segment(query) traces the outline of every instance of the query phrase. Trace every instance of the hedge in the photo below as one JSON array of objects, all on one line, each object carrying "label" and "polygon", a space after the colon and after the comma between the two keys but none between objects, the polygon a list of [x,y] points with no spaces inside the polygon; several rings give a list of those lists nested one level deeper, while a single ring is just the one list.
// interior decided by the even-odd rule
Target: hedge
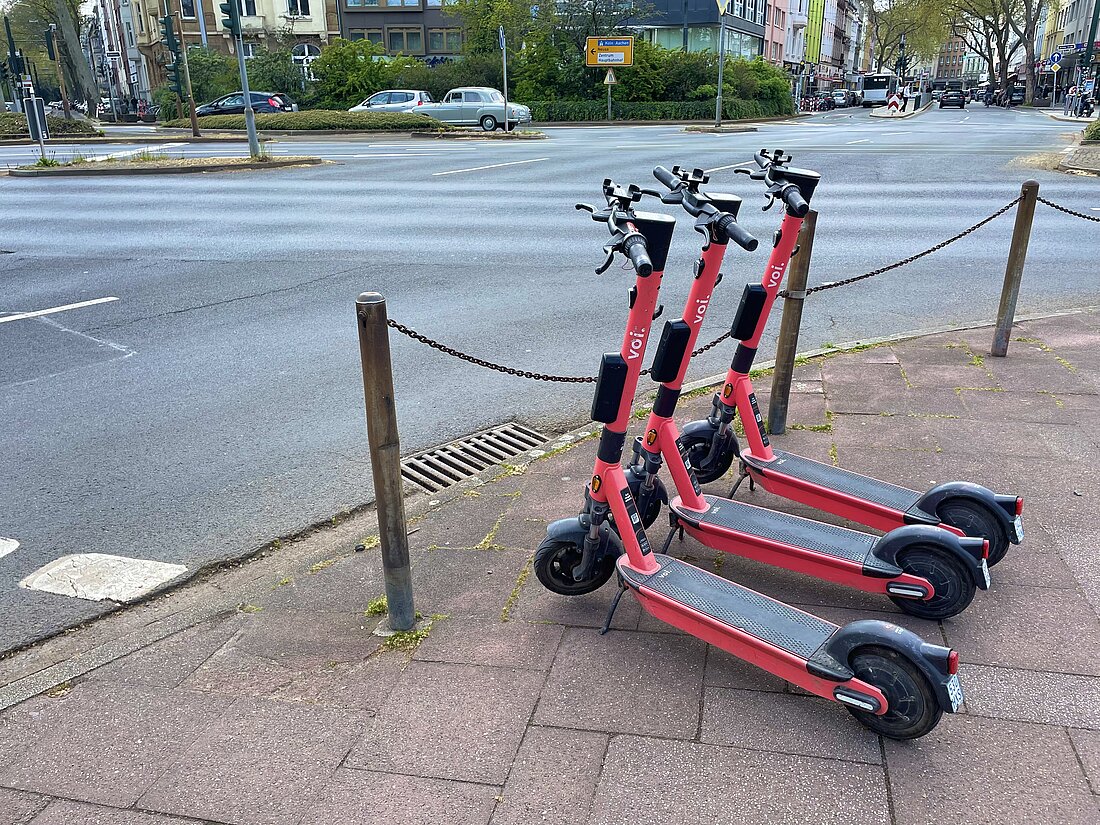
[{"label": "hedge", "polygon": [[[715,112],[715,102],[703,101],[621,102],[612,101],[612,119],[617,120],[713,120]],[[598,121],[607,119],[607,101],[590,101],[550,101],[525,103],[530,107],[535,122],[559,122]],[[723,118],[733,120],[763,118],[790,115],[792,111],[791,107],[764,100],[747,100],[732,98],[723,101]]]},{"label": "hedge", "polygon": [[[422,115],[402,113],[385,113],[369,112],[355,113],[331,110],[309,110],[298,112],[255,114],[256,129],[279,131],[315,130],[380,131],[406,131],[422,129],[434,129],[449,130],[451,126]],[[198,118],[200,127],[210,129],[244,130],[244,115],[211,115]],[[175,119],[167,121],[162,125],[169,127],[190,127],[190,119]]]},{"label": "hedge", "polygon": [[1089,125],[1084,132],[1084,140],[1100,140],[1100,120]]},{"label": "hedge", "polygon": [[[47,120],[50,136],[69,135],[80,135],[95,136],[103,134],[86,121],[77,119],[69,121],[61,117],[53,117],[47,116]],[[11,137],[20,137],[29,136],[26,115],[14,113],[0,113],[0,136]]]}]

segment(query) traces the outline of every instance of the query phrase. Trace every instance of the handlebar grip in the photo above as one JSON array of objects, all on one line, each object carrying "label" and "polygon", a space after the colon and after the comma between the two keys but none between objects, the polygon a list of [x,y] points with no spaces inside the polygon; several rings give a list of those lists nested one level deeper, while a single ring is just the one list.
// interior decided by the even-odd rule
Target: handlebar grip
[{"label": "handlebar grip", "polygon": [[675,175],[663,166],[658,166],[653,169],[653,174],[656,179],[665,186],[670,189],[674,189],[680,181]]},{"label": "handlebar grip", "polygon": [[798,187],[794,184],[790,184],[782,191],[782,198],[790,213],[794,216],[800,218],[804,218],[809,210],[809,204],[803,197]]},{"label": "handlebar grip", "polygon": [[632,235],[625,240],[623,250],[632,263],[638,275],[644,277],[651,275],[653,271],[653,265],[647,251],[644,237],[640,235]]},{"label": "handlebar grip", "polygon": [[733,215],[726,214],[719,221],[718,226],[720,230],[724,232],[736,243],[748,252],[752,252],[756,250],[759,244],[758,240],[754,237],[738,223]]},{"label": "handlebar grip", "polygon": [[772,161],[761,152],[754,153],[754,159],[757,165],[761,169],[768,169]]}]

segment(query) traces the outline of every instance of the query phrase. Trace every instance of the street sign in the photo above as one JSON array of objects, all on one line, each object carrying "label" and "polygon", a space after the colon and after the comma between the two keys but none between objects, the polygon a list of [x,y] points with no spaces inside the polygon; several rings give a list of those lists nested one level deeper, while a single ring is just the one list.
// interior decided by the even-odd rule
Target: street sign
[{"label": "street sign", "polygon": [[1058,72],[1060,69],[1060,64],[1056,62],[1051,64],[1050,69],[1053,72]]},{"label": "street sign", "polygon": [[106,57],[112,59],[117,59],[121,57],[121,53],[116,50],[107,50],[106,53]]},{"label": "street sign", "polygon": [[503,51],[506,47],[506,42],[504,29],[502,25],[498,28],[499,48]]},{"label": "street sign", "polygon": [[716,0],[719,15],[724,15],[728,13],[729,7],[732,0]]},{"label": "street sign", "polygon": [[1059,63],[1062,57],[1061,53],[1055,50],[1050,56],[1049,60],[1052,65]]},{"label": "street sign", "polygon": [[611,38],[588,37],[586,48],[586,65],[590,67],[597,66],[616,65],[629,67],[633,65],[634,36]]},{"label": "street sign", "polygon": [[901,109],[901,98],[896,94],[894,94],[889,97],[887,105],[887,110],[891,112],[899,112]]},{"label": "street sign", "polygon": [[612,68],[608,68],[604,81],[603,80],[604,85],[614,85],[618,84],[616,77]]}]

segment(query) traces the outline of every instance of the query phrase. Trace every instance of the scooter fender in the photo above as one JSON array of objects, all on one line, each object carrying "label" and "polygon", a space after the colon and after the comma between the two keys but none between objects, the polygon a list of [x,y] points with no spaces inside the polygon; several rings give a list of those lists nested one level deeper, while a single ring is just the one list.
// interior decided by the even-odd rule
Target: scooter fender
[{"label": "scooter fender", "polygon": [[948,713],[954,712],[948,686],[950,678],[949,663],[950,648],[926,642],[913,632],[891,623],[879,620],[857,620],[841,627],[830,638],[823,647],[830,657],[843,664],[850,674],[852,673],[850,664],[853,653],[862,647],[875,646],[888,648],[902,655],[915,665],[932,685],[941,708]]},{"label": "scooter fender", "polygon": [[[587,514],[556,520],[547,527],[547,539],[574,543],[583,548],[588,534]],[[600,539],[596,556],[589,558],[582,558],[581,566],[586,572],[598,560],[610,554],[616,557],[623,552],[621,541],[614,531],[608,521],[604,521],[599,528]]]},{"label": "scooter fender", "polygon": [[949,499],[965,499],[984,505],[994,516],[1002,526],[1012,544],[1020,544],[1014,522],[1016,515],[1016,496],[998,495],[983,486],[969,482],[955,481],[938,485],[927,492],[906,512],[920,522],[931,520],[938,522],[937,511],[940,504]]},{"label": "scooter fender", "polygon": [[[989,588],[987,567],[983,564],[984,552],[984,539],[961,537],[941,528],[922,525],[907,525],[893,530],[882,537],[872,550],[872,555],[880,561],[885,562],[901,570],[898,558],[906,548],[919,544],[929,545],[956,557],[964,566],[979,589],[985,590]],[[868,572],[879,574],[873,567]]]},{"label": "scooter fender", "polygon": [[[686,441],[690,439],[712,439],[718,428],[708,420],[703,419],[690,422],[683,427],[680,432],[680,438]],[[739,455],[739,446],[736,435],[731,427],[727,431],[728,443],[720,445],[720,452],[732,451],[734,455]]]}]

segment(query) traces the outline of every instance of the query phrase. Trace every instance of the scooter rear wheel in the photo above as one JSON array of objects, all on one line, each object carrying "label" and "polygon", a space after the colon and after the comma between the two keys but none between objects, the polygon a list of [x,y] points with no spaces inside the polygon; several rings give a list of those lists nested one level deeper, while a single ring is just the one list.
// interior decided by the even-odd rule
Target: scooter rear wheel
[{"label": "scooter rear wheel", "polygon": [[734,450],[727,449],[720,452],[709,465],[704,463],[711,451],[711,437],[703,435],[681,437],[685,449],[688,465],[693,469],[700,484],[705,484],[715,481],[724,476],[732,464],[734,457]]},{"label": "scooter rear wheel", "polygon": [[1007,552],[1009,544],[1008,538],[1003,527],[989,510],[981,505],[964,499],[948,499],[939,506],[937,515],[943,523],[962,530],[967,536],[986,539],[990,543],[987,563],[991,567],[1003,559]]},{"label": "scooter rear wheel", "polygon": [[897,562],[906,573],[927,579],[936,591],[931,599],[925,600],[890,596],[891,600],[903,611],[916,617],[933,620],[940,620],[960,614],[973,600],[976,590],[976,586],[969,573],[957,558],[943,551],[937,551],[926,547],[916,546],[905,551]]},{"label": "scooter rear wheel", "polygon": [[592,577],[583,581],[577,581],[573,578],[572,569],[581,562],[583,547],[576,542],[547,538],[540,544],[534,556],[534,570],[537,578],[546,588],[561,595],[571,596],[587,594],[596,590],[608,581],[615,569],[615,555],[608,553],[595,566]]},{"label": "scooter rear wheel", "polygon": [[909,659],[896,651],[878,646],[870,646],[858,649],[851,658],[851,665],[856,677],[878,688],[886,697],[888,708],[885,714],[878,715],[851,707],[847,708],[863,725],[874,732],[892,739],[903,740],[920,738],[936,727],[943,713],[930,682]]}]

